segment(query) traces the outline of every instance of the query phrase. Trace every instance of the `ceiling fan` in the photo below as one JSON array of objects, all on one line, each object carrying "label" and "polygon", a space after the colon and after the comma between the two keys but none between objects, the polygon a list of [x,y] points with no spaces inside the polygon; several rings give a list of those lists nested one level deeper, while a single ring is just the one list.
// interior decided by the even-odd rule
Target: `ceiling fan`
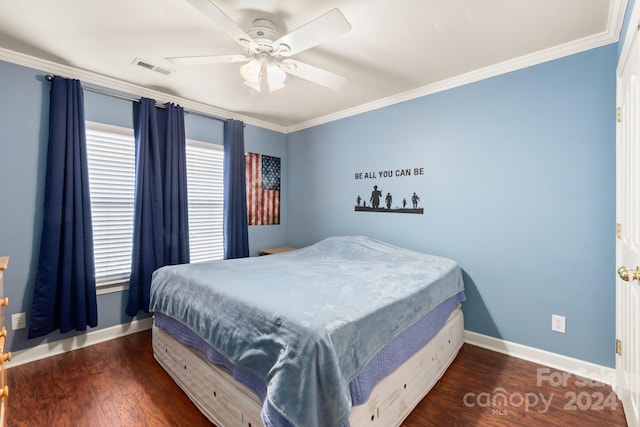
[{"label": "ceiling fan", "polygon": [[323,69],[292,59],[292,56],[322,43],[333,37],[349,32],[351,26],[339,9],[333,9],[285,35],[280,34],[275,23],[267,18],[258,18],[253,21],[253,27],[246,31],[241,28],[210,0],[186,0],[244,48],[245,55],[238,54],[206,56],[169,57],[165,59],[177,64],[186,65],[247,62],[239,68],[245,84],[258,91],[267,90],[271,92],[284,87],[287,73],[329,88],[336,89],[345,81],[344,77]]}]

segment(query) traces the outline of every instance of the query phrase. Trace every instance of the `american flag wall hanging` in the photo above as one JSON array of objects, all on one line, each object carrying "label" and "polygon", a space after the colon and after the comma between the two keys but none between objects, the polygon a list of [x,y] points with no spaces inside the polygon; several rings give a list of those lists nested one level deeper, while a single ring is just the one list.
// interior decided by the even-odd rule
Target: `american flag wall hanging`
[{"label": "american flag wall hanging", "polygon": [[248,225],[267,225],[280,224],[280,192],[281,158],[253,153],[245,153],[246,171],[247,197]]}]

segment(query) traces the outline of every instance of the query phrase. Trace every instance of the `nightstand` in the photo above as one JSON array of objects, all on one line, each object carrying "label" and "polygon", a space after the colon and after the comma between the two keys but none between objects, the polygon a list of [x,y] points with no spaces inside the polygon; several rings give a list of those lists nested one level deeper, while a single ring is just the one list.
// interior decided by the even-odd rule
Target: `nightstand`
[{"label": "nightstand", "polygon": [[295,250],[298,248],[291,247],[275,247],[277,248],[273,248],[263,249],[259,251],[259,255],[270,255],[283,253]]}]

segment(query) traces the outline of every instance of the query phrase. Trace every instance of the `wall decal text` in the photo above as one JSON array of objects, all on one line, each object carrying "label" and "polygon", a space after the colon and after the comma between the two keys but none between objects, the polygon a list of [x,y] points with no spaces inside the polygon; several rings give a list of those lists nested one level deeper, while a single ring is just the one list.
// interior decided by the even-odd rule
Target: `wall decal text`
[{"label": "wall decal text", "polygon": [[384,170],[361,172],[355,172],[355,179],[368,179],[389,178],[394,177],[413,176],[424,175],[424,167],[420,168],[410,168],[391,170]]}]

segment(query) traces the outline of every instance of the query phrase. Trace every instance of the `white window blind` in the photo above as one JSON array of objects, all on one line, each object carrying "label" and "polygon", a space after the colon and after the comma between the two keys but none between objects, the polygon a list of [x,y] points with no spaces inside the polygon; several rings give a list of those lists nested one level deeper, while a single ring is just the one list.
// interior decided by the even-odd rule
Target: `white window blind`
[{"label": "white window blind", "polygon": [[133,130],[129,129],[87,122],[86,129],[90,192],[94,240],[94,254],[97,286],[108,286],[128,281],[130,272],[132,243],[135,175],[135,147]]},{"label": "white window blind", "polygon": [[[133,130],[87,121],[86,126],[89,174],[94,241],[94,253],[96,272],[96,283],[98,288],[115,290],[127,288],[130,272],[132,244],[135,177],[135,144]],[[218,145],[187,140],[186,152],[187,164],[190,257],[192,262],[223,259],[223,149]]]},{"label": "white window blind", "polygon": [[213,144],[187,140],[186,153],[188,192],[188,207],[190,258],[191,263],[222,259],[224,254],[223,245],[223,159],[224,153],[222,146]]}]

